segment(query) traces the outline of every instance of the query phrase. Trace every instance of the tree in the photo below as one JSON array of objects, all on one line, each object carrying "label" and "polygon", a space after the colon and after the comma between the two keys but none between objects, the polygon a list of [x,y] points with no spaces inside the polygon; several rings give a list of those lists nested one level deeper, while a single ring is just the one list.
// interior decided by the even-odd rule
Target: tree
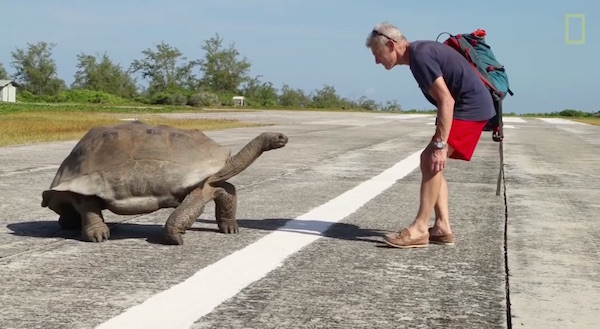
[{"label": "tree", "polygon": [[398,100],[392,99],[394,100],[389,100],[387,101],[385,106],[382,107],[382,110],[385,111],[394,112],[398,112],[402,111],[402,107],[401,106],[397,101]]},{"label": "tree", "polygon": [[149,80],[148,93],[152,95],[163,92],[171,92],[183,90],[191,90],[197,87],[192,73],[192,69],[197,63],[194,61],[185,62],[187,59],[178,49],[169,45],[162,41],[160,44],[156,45],[156,52],[149,48],[141,52],[146,58],[139,60],[134,60],[130,67],[130,72],[135,73],[140,73],[143,79]]},{"label": "tree", "polygon": [[378,106],[378,105],[374,100],[370,99],[366,96],[361,96],[358,101],[358,105],[360,108],[368,110],[373,111],[377,110]]},{"label": "tree", "polygon": [[316,90],[312,97],[312,103],[314,107],[319,108],[342,108],[342,103],[333,86],[329,85],[324,85],[321,90]]},{"label": "tree", "polygon": [[75,89],[86,89],[104,92],[126,98],[132,98],[136,93],[136,87],[135,82],[127,72],[122,69],[119,65],[114,64],[106,54],[94,56],[82,53],[77,56],[78,63],[77,66],[78,70],[74,76],[74,81],[71,87]]},{"label": "tree", "polygon": [[276,88],[274,88],[271,82],[260,82],[260,75],[247,83],[242,90],[242,94],[248,99],[248,105],[257,105],[261,106],[268,107],[276,106],[278,101],[278,96]]},{"label": "tree", "polygon": [[9,79],[9,76],[7,72],[1,62],[0,65],[0,79],[5,79],[5,80]]},{"label": "tree", "polygon": [[281,106],[288,107],[296,107],[296,108],[309,106],[311,102],[309,97],[305,93],[302,89],[294,89],[285,83],[282,87],[280,96],[279,97],[279,102]]},{"label": "tree", "polygon": [[54,95],[66,88],[65,82],[57,77],[57,67],[52,57],[52,50],[56,45],[52,43],[39,42],[35,44],[27,44],[27,51],[18,48],[12,53],[13,62],[10,64],[16,69],[15,78],[21,85],[23,89],[37,95]]},{"label": "tree", "polygon": [[204,73],[200,83],[205,87],[214,92],[223,93],[236,93],[241,84],[250,80],[247,74],[251,66],[250,62],[246,58],[238,59],[239,53],[232,42],[227,48],[222,48],[223,41],[217,33],[215,36],[205,41],[205,44],[201,47],[205,52],[204,58],[199,61],[200,70]]}]

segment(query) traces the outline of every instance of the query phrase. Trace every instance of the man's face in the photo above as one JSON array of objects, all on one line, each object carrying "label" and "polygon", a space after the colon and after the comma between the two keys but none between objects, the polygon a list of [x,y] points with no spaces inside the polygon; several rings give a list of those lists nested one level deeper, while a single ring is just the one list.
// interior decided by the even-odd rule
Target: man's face
[{"label": "man's face", "polygon": [[388,41],[385,45],[381,46],[373,46],[371,49],[377,65],[382,64],[386,70],[390,70],[395,64],[397,59],[396,54],[394,50],[394,46],[392,41]]}]

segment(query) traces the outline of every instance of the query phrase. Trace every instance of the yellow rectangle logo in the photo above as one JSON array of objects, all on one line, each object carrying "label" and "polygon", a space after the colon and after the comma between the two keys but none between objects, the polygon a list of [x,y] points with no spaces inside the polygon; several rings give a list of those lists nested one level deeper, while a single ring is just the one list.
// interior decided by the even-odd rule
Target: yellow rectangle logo
[{"label": "yellow rectangle logo", "polygon": [[[566,14],[565,17],[565,43],[568,44],[584,44],[585,42],[585,19],[584,14]],[[571,39],[569,34],[570,30],[570,20],[579,20],[581,25],[580,35],[580,39]]]}]

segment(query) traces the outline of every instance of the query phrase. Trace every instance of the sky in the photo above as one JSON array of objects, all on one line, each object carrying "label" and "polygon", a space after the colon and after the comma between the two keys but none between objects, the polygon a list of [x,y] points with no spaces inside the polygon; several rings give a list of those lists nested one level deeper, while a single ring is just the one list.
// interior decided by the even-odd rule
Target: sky
[{"label": "sky", "polygon": [[[596,0],[547,1],[521,0],[488,1],[474,0],[435,1],[363,0],[148,0],[107,1],[73,0],[0,0],[2,33],[0,37],[0,61],[9,73],[13,73],[11,52],[18,48],[26,49],[28,44],[43,41],[56,44],[52,52],[60,78],[70,85],[76,70],[76,56],[82,52],[93,55],[106,52],[115,64],[128,69],[133,60],[143,58],[142,51],[164,42],[178,49],[189,59],[203,58],[202,43],[218,33],[226,45],[231,44],[252,63],[250,74],[271,82],[278,88],[285,84],[310,92],[328,85],[333,85],[340,96],[356,99],[364,95],[379,102],[395,99],[405,109],[432,109],[420,91],[407,66],[398,66],[389,71],[376,63],[364,40],[376,24],[385,21],[395,24],[410,40],[435,40],[442,31],[454,34],[469,33],[480,28],[487,31],[486,39],[500,63],[505,66],[514,96],[507,96],[503,104],[505,113],[548,113],[568,108],[589,112],[600,111],[600,83],[596,80],[600,75],[600,2]],[[584,44],[570,44],[566,42],[566,14],[584,14]],[[581,20],[569,19],[569,40],[581,40]]]}]

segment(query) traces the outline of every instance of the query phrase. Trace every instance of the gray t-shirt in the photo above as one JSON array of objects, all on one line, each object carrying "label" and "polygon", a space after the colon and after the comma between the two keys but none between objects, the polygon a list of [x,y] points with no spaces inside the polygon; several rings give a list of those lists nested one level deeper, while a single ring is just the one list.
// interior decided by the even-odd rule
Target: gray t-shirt
[{"label": "gray t-shirt", "polygon": [[428,91],[436,78],[443,76],[447,86],[455,101],[454,118],[471,121],[481,121],[488,120],[496,114],[490,92],[480,79],[471,64],[459,53],[451,47],[436,41],[423,40],[412,42],[409,47],[410,61],[409,67],[420,88],[425,96],[433,105],[437,106],[435,100],[429,95]]}]

